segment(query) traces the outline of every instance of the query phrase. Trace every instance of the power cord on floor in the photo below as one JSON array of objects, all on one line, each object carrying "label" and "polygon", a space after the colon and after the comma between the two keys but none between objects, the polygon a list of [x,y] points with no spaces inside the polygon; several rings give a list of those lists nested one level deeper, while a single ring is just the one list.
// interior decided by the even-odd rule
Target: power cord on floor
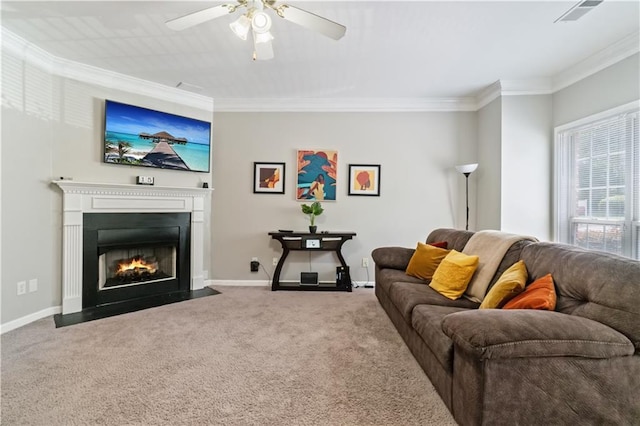
[{"label": "power cord on floor", "polygon": [[369,283],[369,270],[368,268],[364,268],[366,269],[366,276],[367,276],[366,280],[363,284],[359,284],[358,282],[352,280],[353,286],[355,288],[361,288],[359,287],[368,288],[373,288],[374,286],[370,284]]}]

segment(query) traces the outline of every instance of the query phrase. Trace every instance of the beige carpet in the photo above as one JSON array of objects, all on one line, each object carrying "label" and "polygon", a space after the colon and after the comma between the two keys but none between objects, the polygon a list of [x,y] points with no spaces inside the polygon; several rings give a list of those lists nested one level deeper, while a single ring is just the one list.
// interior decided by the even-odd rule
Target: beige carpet
[{"label": "beige carpet", "polygon": [[222,294],[56,329],[52,318],[47,318],[2,335],[1,392],[1,424],[6,425],[409,425],[456,425],[445,406],[397,333],[370,289],[355,289],[353,293],[274,292],[262,287],[216,287]]}]

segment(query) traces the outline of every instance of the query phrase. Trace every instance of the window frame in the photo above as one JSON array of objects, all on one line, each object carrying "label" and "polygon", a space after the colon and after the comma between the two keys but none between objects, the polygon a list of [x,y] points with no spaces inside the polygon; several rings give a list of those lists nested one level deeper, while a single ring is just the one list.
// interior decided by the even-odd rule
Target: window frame
[{"label": "window frame", "polygon": [[625,206],[624,218],[620,220],[574,217],[575,207],[574,171],[576,166],[575,155],[575,144],[568,140],[571,132],[625,114],[636,114],[635,127],[639,127],[640,117],[640,99],[554,128],[553,199],[553,235],[554,241],[575,245],[572,232],[576,224],[611,225],[621,226],[623,234],[622,255],[636,259],[640,259],[640,169],[640,144],[637,128],[629,130],[636,133],[636,139],[630,142],[631,154],[626,156],[628,171],[625,176],[625,199],[630,201]]}]

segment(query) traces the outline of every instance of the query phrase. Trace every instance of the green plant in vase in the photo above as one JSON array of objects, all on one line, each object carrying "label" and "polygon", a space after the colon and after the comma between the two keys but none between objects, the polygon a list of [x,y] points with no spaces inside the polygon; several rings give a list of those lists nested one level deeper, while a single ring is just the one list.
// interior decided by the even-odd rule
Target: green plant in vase
[{"label": "green plant in vase", "polygon": [[301,208],[303,214],[308,215],[310,220],[310,224],[309,229],[310,233],[315,233],[317,229],[315,225],[315,218],[323,213],[324,209],[322,207],[320,202],[316,201],[310,205],[302,204]]}]

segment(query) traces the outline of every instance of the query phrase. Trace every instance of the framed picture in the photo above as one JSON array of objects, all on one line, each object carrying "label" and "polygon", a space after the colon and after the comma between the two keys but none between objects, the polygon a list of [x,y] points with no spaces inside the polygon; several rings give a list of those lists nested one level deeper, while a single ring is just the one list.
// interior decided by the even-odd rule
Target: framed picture
[{"label": "framed picture", "polygon": [[313,200],[314,201],[336,201],[337,170],[338,154],[336,150],[298,150],[297,157],[297,167],[298,173],[296,191],[296,200],[301,201]]},{"label": "framed picture", "polygon": [[268,162],[254,162],[253,193],[285,194],[284,184],[285,178],[285,163]]},{"label": "framed picture", "polygon": [[139,166],[196,172],[210,172],[211,130],[211,123],[204,121],[109,100],[105,100],[105,130],[103,142],[104,163],[131,166]]},{"label": "framed picture", "polygon": [[349,164],[349,195],[368,196],[380,196],[380,179],[381,165]]}]

